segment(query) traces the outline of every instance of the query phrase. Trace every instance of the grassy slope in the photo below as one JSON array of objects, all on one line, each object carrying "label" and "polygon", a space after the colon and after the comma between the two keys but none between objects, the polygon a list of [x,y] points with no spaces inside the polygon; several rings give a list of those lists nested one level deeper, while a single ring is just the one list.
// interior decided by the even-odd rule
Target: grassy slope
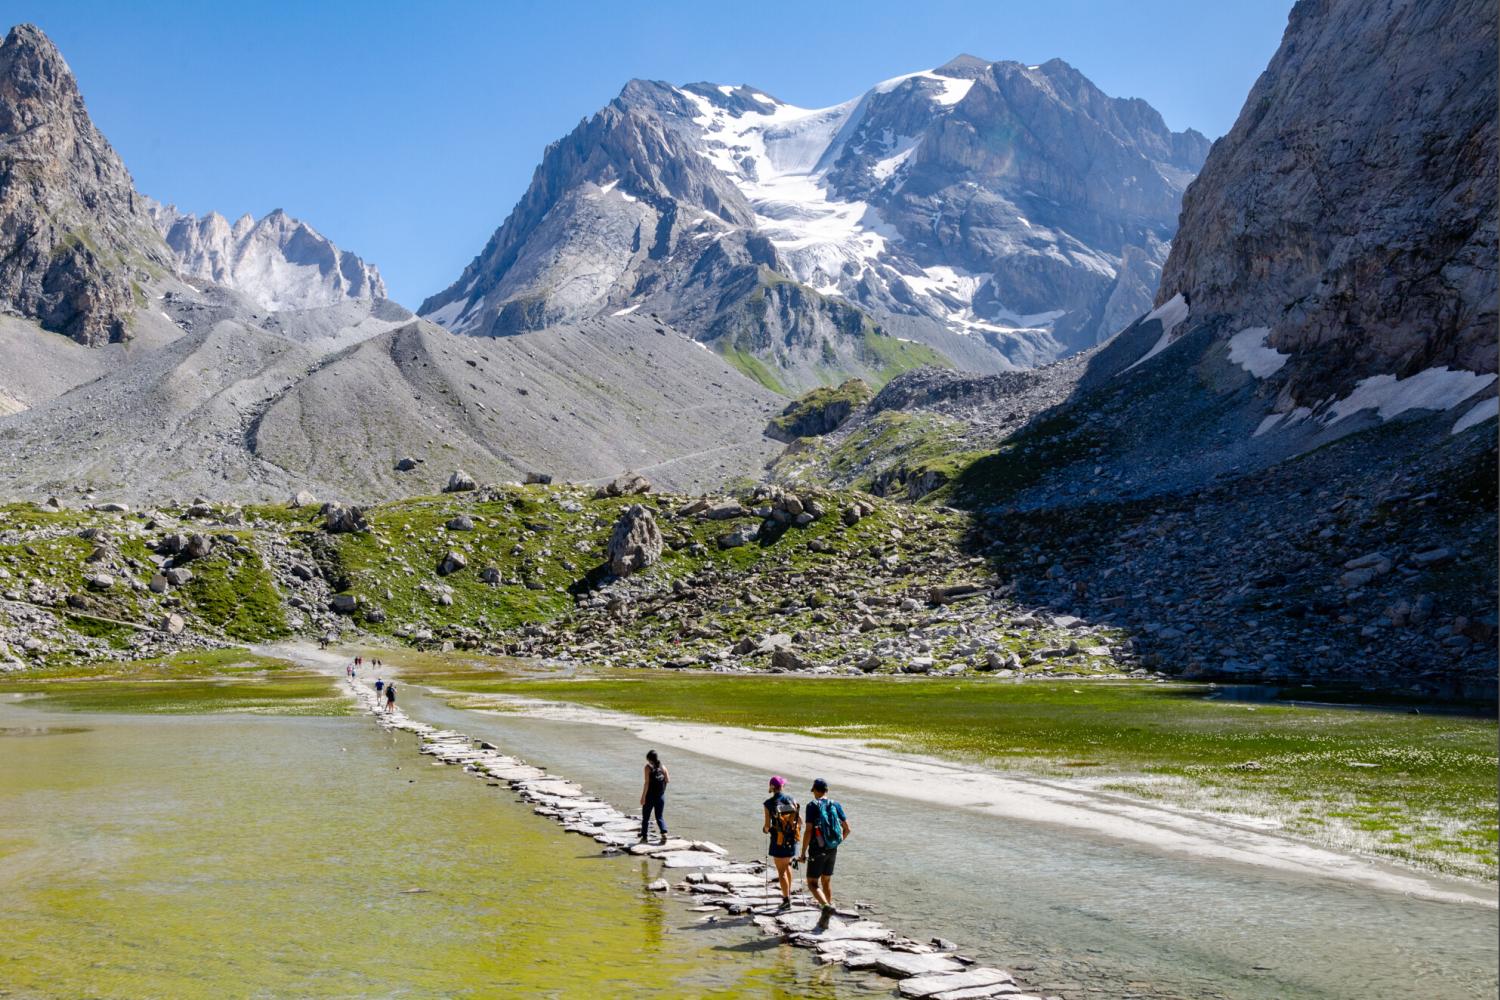
[{"label": "grassy slope", "polygon": [[1249,813],[1281,819],[1290,833],[1450,872],[1496,878],[1496,727],[1495,720],[1207,700],[1202,686],[1132,683],[938,681],[634,674],[629,677],[578,680],[450,679],[446,686],[469,692],[500,692],[571,701],[643,715],[742,726],[766,726],[821,735],[854,735],[903,750],[926,752],[1003,767],[1108,779],[1108,786],[1143,795],[1160,795],[1226,813]]}]

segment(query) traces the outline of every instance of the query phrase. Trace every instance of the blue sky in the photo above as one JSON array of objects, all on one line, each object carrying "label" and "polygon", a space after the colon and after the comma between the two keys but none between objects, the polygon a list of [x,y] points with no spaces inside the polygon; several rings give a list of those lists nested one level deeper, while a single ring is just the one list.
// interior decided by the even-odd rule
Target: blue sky
[{"label": "blue sky", "polygon": [[844,101],[884,78],[941,64],[959,53],[1030,62],[1063,57],[1111,95],[1145,98],[1175,130],[1193,126],[1213,138],[1227,130],[1280,39],[1291,0],[1218,4],[1146,0],[1135,2],[906,2],[614,3],[427,2],[127,3],[84,0],[0,0],[0,22],[34,21],[56,41],[78,78],[93,119],[122,155],[141,191],[190,211],[261,215],[280,206],[380,267],[394,298],[413,308],[456,278],[523,193],[544,147],[613,98],[629,77],[752,84],[786,101],[816,108]]}]

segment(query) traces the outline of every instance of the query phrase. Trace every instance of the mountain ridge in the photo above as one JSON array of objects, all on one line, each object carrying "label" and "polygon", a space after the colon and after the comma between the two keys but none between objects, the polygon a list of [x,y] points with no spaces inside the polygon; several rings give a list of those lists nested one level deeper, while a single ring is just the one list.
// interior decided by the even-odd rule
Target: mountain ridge
[{"label": "mountain ridge", "polygon": [[[1057,357],[1114,333],[1101,325],[1136,307],[1143,313],[1176,216],[1177,196],[1208,144],[1195,132],[1172,133],[1141,100],[1108,98],[1061,59],[1035,67],[967,58],[884,81],[850,101],[824,109],[795,108],[751,86],[630,80],[615,99],[545,151],[527,193],[451,287],[425,300],[417,312],[460,332],[485,335],[518,334],[563,318],[647,308],[724,353],[748,351],[799,386],[818,384],[851,369],[851,334],[832,336],[825,300],[838,299],[868,316],[870,330],[892,330],[942,351],[958,336],[970,338],[964,361],[996,371]],[[788,321],[748,329],[723,319],[775,291],[756,277],[761,268],[822,298],[799,309],[779,300],[772,312]],[[1086,129],[1091,139],[1069,152],[1034,137],[1039,128],[1051,135]],[[1019,176],[1005,154],[1020,142],[1040,165]],[[1076,211],[1048,207],[1066,189],[1077,203]],[[1098,250],[1068,232],[1070,227],[1109,244]],[[947,203],[962,205],[952,221],[943,221]],[[1032,139],[1018,129],[1024,111]]]}]

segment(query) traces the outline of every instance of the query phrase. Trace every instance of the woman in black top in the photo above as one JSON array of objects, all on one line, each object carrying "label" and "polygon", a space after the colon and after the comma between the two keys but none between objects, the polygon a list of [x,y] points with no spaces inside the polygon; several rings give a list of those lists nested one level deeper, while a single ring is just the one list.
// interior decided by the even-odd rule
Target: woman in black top
[{"label": "woman in black top", "polygon": [[657,753],[654,749],[647,752],[647,761],[643,769],[643,788],[640,799],[640,804],[642,809],[640,839],[641,844],[649,842],[648,836],[650,819],[653,813],[663,842],[667,840],[668,832],[663,819],[665,789],[670,779],[666,768],[661,763]]}]

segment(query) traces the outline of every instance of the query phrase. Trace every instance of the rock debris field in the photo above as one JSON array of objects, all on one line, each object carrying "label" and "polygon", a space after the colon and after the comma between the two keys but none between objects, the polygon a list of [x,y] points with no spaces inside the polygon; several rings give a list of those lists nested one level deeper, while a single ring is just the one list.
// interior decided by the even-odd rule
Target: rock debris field
[{"label": "rock debris field", "polygon": [[[1024,992],[1008,971],[980,965],[959,953],[955,944],[937,938],[926,944],[851,911],[840,910],[826,919],[806,894],[796,891],[791,909],[779,912],[780,897],[772,872],[763,863],[733,861],[717,843],[672,838],[657,844],[638,844],[640,820],[591,795],[576,783],[503,753],[489,743],[413,720],[398,708],[386,713],[374,691],[361,681],[349,681],[354,696],[383,729],[416,734],[421,753],[461,768],[494,787],[508,786],[539,815],[555,820],[567,832],[593,838],[608,856],[646,856],[661,864],[664,876],[649,884],[649,891],[690,895],[699,901],[693,911],[746,917],[758,931],[809,950],[817,961],[893,979],[898,996],[934,1000],[983,1000],[994,997],[1041,1000]],[[682,879],[674,884],[669,877],[682,873]]]}]

